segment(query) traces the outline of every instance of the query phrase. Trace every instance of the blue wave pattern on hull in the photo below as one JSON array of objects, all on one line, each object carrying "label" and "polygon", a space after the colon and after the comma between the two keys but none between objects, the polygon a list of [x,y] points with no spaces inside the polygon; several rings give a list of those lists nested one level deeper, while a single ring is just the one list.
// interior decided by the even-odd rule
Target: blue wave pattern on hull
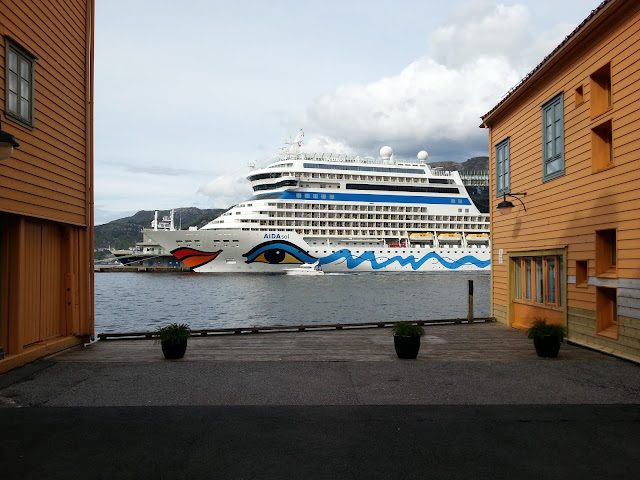
[{"label": "blue wave pattern on hull", "polygon": [[449,261],[434,252],[430,252],[418,260],[412,255],[405,258],[401,256],[395,256],[384,261],[378,261],[373,252],[369,251],[354,257],[348,249],[343,249],[330,255],[319,259],[320,264],[323,265],[342,260],[347,261],[347,268],[352,269],[357,267],[366,261],[370,262],[372,269],[377,270],[385,268],[395,262],[397,262],[402,266],[410,265],[413,270],[417,270],[426,262],[431,259],[435,259],[446,268],[453,270],[461,267],[466,264],[472,264],[480,268],[485,268],[490,264],[490,260],[483,261],[471,255],[466,255],[455,261]]}]

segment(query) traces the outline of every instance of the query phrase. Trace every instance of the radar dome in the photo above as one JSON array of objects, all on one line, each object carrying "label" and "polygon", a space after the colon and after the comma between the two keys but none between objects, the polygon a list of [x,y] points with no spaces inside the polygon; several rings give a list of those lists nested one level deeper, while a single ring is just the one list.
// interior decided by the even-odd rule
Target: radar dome
[{"label": "radar dome", "polygon": [[392,148],[388,146],[383,146],[380,150],[380,156],[383,158],[389,158],[392,156],[393,152]]},{"label": "radar dome", "polygon": [[423,151],[425,150],[421,151],[417,154],[417,158],[421,161],[419,162],[425,162],[428,157],[428,155],[427,151]]}]

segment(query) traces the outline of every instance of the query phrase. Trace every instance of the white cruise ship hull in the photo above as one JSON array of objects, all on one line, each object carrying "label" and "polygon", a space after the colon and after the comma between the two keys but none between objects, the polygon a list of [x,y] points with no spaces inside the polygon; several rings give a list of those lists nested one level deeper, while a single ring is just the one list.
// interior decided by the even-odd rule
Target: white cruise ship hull
[{"label": "white cruise ship hull", "polygon": [[215,230],[146,230],[145,235],[172,253],[186,265],[199,273],[284,273],[284,269],[304,263],[319,261],[323,271],[328,273],[379,272],[425,272],[490,271],[490,250],[482,246],[448,245],[436,248],[426,245],[415,245],[395,246],[375,244],[364,239],[345,241],[315,238],[308,242],[295,232],[274,230],[250,232],[233,229]]},{"label": "white cruise ship hull", "polygon": [[247,175],[255,194],[252,198],[233,207],[200,229],[174,230],[172,220],[169,227],[161,230],[157,221],[145,234],[196,272],[284,273],[284,269],[318,262],[325,273],[373,272],[423,272],[486,271],[490,269],[489,216],[481,213],[472,202],[458,172],[433,172],[426,163],[427,152],[418,153],[418,162],[395,162],[390,146],[380,149],[381,160],[368,157],[300,152],[303,135],[301,131],[294,141],[267,167],[253,170]]}]

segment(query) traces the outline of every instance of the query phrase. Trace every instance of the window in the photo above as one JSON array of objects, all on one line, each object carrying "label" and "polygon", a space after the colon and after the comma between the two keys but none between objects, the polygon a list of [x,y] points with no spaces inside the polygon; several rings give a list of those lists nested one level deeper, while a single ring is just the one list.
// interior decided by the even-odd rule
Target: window
[{"label": "window", "polygon": [[576,286],[586,287],[588,282],[588,261],[584,260],[579,260],[581,261],[576,261]]},{"label": "window", "polygon": [[575,98],[575,106],[579,106],[580,105],[584,102],[583,87],[581,84],[580,86],[576,88],[575,93],[574,100]]},{"label": "window", "polygon": [[607,111],[612,106],[611,91],[611,69],[610,62],[599,69],[590,76],[591,92],[591,118],[595,117]]},{"label": "window", "polygon": [[564,304],[564,288],[563,257],[559,255],[539,255],[541,256],[521,257],[513,258],[514,266],[514,297],[520,303],[524,303],[558,308]]},{"label": "window", "polygon": [[609,274],[615,275],[616,271],[617,258],[616,243],[616,230],[614,229],[596,231],[596,275]]},{"label": "window", "polygon": [[601,287],[596,287],[596,330],[598,334],[616,339],[618,338],[617,307],[617,291],[615,288]]},{"label": "window", "polygon": [[592,171],[595,173],[613,166],[613,153],[612,130],[612,124],[611,120],[609,120],[592,129]]},{"label": "window", "polygon": [[497,144],[495,148],[496,164],[496,197],[510,192],[510,139],[508,138]]},{"label": "window", "polygon": [[514,258],[515,270],[515,298],[518,299],[522,298],[522,258]]},{"label": "window", "polygon": [[33,127],[33,101],[34,83],[33,76],[34,68],[33,68],[35,57],[9,38],[5,36],[5,51],[6,55],[5,76],[5,88],[6,92],[5,115],[10,118],[28,127]]},{"label": "window", "polygon": [[535,281],[536,289],[536,303],[544,303],[543,295],[544,291],[544,285],[543,262],[543,257],[535,257],[535,273],[536,283]]},{"label": "window", "polygon": [[564,120],[563,116],[564,102],[563,94],[562,92],[542,106],[542,128],[543,164],[543,181],[550,180],[564,174]]}]

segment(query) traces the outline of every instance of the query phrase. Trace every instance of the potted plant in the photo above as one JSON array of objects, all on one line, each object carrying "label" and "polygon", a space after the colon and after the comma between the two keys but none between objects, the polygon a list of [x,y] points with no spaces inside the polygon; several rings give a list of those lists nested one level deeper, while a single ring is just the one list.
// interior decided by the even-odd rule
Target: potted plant
[{"label": "potted plant", "polygon": [[533,339],[536,352],[539,357],[552,358],[557,357],[561,343],[566,335],[566,330],[564,326],[559,324],[548,324],[546,318],[537,318],[527,331],[527,337]]},{"label": "potted plant", "polygon": [[180,324],[174,323],[161,328],[157,331],[159,340],[161,345],[162,351],[166,359],[178,359],[183,358],[187,347],[187,340],[190,335],[190,328],[185,324]]},{"label": "potted plant", "polygon": [[398,358],[407,359],[416,359],[420,346],[420,337],[425,334],[422,326],[404,321],[406,322],[398,322],[393,325],[394,343],[395,348]]}]

